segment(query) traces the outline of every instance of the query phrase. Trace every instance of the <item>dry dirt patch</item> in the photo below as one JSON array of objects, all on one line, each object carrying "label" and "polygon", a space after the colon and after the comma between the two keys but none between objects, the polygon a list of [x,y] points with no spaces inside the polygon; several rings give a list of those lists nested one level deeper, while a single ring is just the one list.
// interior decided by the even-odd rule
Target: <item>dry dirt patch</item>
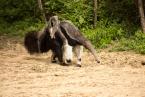
[{"label": "dry dirt patch", "polygon": [[99,59],[101,60],[101,64],[95,64],[94,60],[91,54],[87,52],[84,53],[83,58],[83,64],[81,68],[77,67],[73,64],[70,66],[62,66],[58,64],[54,64],[50,63],[51,51],[45,54],[37,55],[30,56],[25,50],[22,43],[8,41],[9,47],[7,45],[0,50],[0,97],[145,97],[145,67],[141,63],[142,60],[145,60],[145,56],[128,52],[113,52],[101,51],[98,55]]}]

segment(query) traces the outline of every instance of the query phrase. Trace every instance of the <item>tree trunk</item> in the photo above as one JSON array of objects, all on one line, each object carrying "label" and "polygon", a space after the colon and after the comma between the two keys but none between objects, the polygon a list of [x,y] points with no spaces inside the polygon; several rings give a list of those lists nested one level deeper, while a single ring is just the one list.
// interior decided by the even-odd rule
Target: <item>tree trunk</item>
[{"label": "tree trunk", "polygon": [[47,25],[47,21],[44,9],[43,10],[43,5],[41,0],[38,0],[38,4],[41,12],[43,16],[45,22]]},{"label": "tree trunk", "polygon": [[144,34],[145,32],[145,18],[143,6],[143,1],[142,0],[138,0],[138,6],[140,17],[141,24]]},{"label": "tree trunk", "polygon": [[97,0],[93,0],[93,18],[94,16],[93,20],[93,24],[94,28],[96,28],[97,16]]}]

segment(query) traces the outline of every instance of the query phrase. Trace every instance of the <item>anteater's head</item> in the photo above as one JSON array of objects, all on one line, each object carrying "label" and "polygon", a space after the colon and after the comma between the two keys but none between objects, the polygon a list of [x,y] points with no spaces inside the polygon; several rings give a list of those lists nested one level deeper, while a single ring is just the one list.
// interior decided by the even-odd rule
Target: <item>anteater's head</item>
[{"label": "anteater's head", "polygon": [[59,26],[60,22],[58,18],[58,16],[54,16],[50,17],[50,18],[48,22],[48,30],[50,31],[48,31],[50,34],[51,38],[55,38],[55,32],[59,30]]}]

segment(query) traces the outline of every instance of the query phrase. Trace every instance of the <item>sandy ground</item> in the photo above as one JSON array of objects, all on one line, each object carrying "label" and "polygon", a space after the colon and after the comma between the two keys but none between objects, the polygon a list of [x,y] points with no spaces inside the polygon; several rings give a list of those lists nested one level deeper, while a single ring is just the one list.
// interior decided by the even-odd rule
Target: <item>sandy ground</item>
[{"label": "sandy ground", "polygon": [[51,52],[45,53],[47,54],[35,55],[31,56],[27,53],[22,44],[21,44],[16,41],[11,41],[11,40],[4,42],[0,40],[0,79],[0,97],[145,97],[145,66],[140,63],[145,60],[145,56],[128,52],[110,52],[103,50],[98,53],[98,57],[102,62],[99,64],[95,64],[93,57],[89,52],[85,52],[83,56],[83,63],[81,68],[75,66],[75,58],[73,63],[69,66],[62,66],[58,64],[54,64],[50,63]]}]

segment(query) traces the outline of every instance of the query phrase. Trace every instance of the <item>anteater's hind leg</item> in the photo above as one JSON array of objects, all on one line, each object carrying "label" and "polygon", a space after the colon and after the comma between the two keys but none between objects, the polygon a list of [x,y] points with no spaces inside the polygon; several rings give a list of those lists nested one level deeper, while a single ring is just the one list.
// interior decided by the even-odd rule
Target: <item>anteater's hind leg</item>
[{"label": "anteater's hind leg", "polygon": [[81,67],[82,59],[83,50],[83,46],[79,45],[75,46],[74,48],[77,58],[77,66],[80,67]]},{"label": "anteater's hind leg", "polygon": [[57,62],[56,58],[57,58],[56,54],[53,52],[51,56],[51,61],[52,63],[56,63]]},{"label": "anteater's hind leg", "polygon": [[62,53],[61,49],[57,49],[56,47],[56,49],[52,51],[51,61],[52,63],[56,63],[57,61],[57,57],[58,59],[58,60],[60,63],[61,64],[65,64],[63,62]]},{"label": "anteater's hind leg", "polygon": [[53,41],[53,45],[54,44],[52,48],[52,52],[53,52],[51,60],[51,62],[56,62],[56,58],[58,58],[58,60],[62,65],[63,61],[62,48],[61,43],[60,45],[57,41]]},{"label": "anteater's hind leg", "polygon": [[89,40],[82,36],[77,37],[79,38],[79,42],[87,49],[91,52],[95,59],[97,63],[100,63],[99,59],[97,58],[96,51],[93,46]]}]

